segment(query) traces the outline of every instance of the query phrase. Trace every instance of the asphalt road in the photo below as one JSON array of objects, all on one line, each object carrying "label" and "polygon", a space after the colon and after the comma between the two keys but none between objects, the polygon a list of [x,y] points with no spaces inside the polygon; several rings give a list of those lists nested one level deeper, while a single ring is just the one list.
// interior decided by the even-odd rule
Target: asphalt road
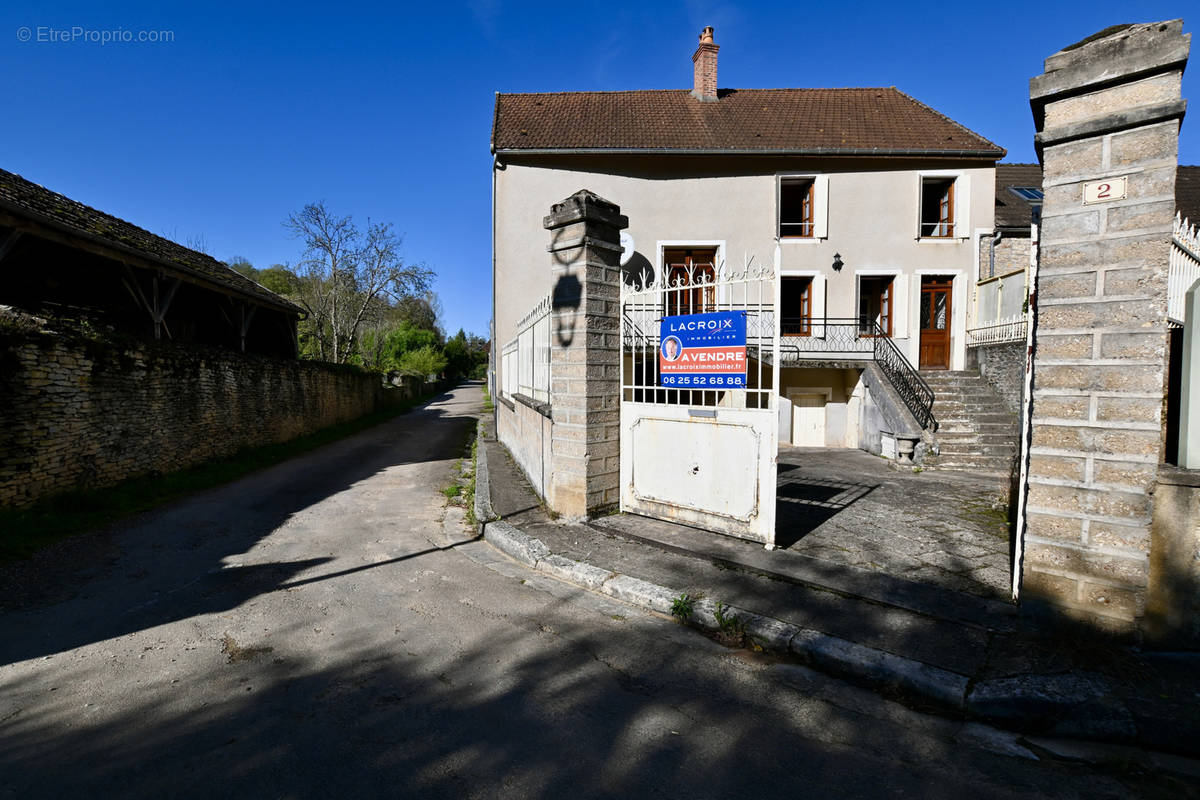
[{"label": "asphalt road", "polygon": [[79,579],[74,596],[0,615],[0,796],[24,797],[657,797],[1127,797],[1171,794],[1155,777],[1031,757],[1011,736],[913,711],[808,669],[721,647],[671,622],[539,576],[477,541],[441,495],[482,404],[479,386],[462,387],[405,416],[287,463],[142,517],[111,535],[110,558]]}]

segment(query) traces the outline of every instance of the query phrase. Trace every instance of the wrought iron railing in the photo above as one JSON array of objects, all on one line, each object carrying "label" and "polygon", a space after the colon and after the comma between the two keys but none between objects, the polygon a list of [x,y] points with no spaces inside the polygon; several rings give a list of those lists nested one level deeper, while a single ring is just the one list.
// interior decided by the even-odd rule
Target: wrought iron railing
[{"label": "wrought iron railing", "polygon": [[868,318],[816,318],[812,319],[782,318],[781,323],[781,335],[785,338],[781,346],[781,361],[785,363],[805,360],[812,353],[824,353],[832,357],[845,357],[850,354],[873,360],[922,428],[936,430],[937,424],[932,412],[934,393],[876,320]]},{"label": "wrought iron railing", "polygon": [[[845,358],[850,355],[874,362],[918,423],[924,429],[937,430],[937,422],[932,412],[934,392],[875,320],[867,318],[784,318],[779,321],[782,339],[780,346],[780,366],[795,366],[815,353],[826,353],[832,358]],[[639,315],[628,306],[623,312],[625,347],[645,347],[652,350],[657,347],[657,335],[649,335],[635,320]],[[751,358],[770,360],[766,349],[752,346],[748,348]],[[651,314],[662,313],[647,305],[641,321],[658,322]],[[656,324],[646,326],[656,329]]]}]

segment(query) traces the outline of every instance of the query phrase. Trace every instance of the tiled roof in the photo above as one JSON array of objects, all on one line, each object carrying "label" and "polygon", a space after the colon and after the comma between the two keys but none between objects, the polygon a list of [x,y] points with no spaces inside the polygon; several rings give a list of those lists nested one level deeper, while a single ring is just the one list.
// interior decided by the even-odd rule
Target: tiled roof
[{"label": "tiled roof", "polygon": [[92,240],[112,250],[121,251],[153,261],[194,278],[199,283],[211,285],[286,311],[303,313],[299,307],[233,270],[211,256],[183,246],[33,183],[15,174],[0,169],[0,209],[18,217],[28,219],[63,233]]},{"label": "tiled roof", "polygon": [[1200,225],[1200,166],[1178,166],[1176,181],[1176,209],[1194,225]]},{"label": "tiled roof", "polygon": [[995,225],[999,228],[1029,228],[1032,223],[1032,212],[1035,205],[1012,191],[1013,187],[1029,187],[1042,190],[1042,169],[1038,163],[1003,163],[996,165],[995,192]]},{"label": "tiled roof", "polygon": [[[1000,227],[1028,228],[1031,223],[1032,204],[1010,191],[1010,187],[1042,187],[1042,170],[1040,164],[1010,163],[996,164],[996,193],[995,226]],[[1176,184],[1176,209],[1194,224],[1200,224],[1200,166],[1187,166],[1181,165],[1177,167]]]},{"label": "tiled roof", "polygon": [[497,94],[492,139],[493,151],[672,151],[714,153],[781,153],[845,155],[917,155],[1001,158],[1005,150],[894,88],[851,88],[847,89],[760,89],[720,90],[718,102],[699,102],[685,90]]}]

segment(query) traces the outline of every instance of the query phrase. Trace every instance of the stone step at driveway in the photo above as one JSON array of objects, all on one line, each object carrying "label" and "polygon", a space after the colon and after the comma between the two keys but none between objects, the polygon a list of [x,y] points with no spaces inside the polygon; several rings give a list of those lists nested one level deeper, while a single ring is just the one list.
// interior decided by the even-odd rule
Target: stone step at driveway
[{"label": "stone step at driveway", "polygon": [[549,524],[526,531],[542,540],[552,552],[688,594],[721,602],[957,673],[970,676],[978,667],[980,655],[995,635],[1018,629],[1017,608],[1011,603],[984,598],[781,550],[766,552],[760,546],[661,521],[629,515],[616,515],[576,526]]}]

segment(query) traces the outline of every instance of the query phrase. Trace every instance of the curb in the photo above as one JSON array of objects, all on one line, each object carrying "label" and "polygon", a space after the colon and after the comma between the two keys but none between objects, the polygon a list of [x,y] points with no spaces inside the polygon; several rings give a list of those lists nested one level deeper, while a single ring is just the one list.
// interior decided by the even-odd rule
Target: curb
[{"label": "curb", "polygon": [[[736,616],[749,639],[762,650],[792,655],[807,666],[928,709],[1031,735],[1111,743],[1115,746],[1141,745],[1152,752],[1162,745],[1148,740],[1132,719],[1128,709],[1112,695],[1112,686],[1099,675],[1074,673],[1023,675],[977,681],[958,673],[733,606],[721,606],[723,617]],[[552,577],[668,617],[674,602],[683,592],[552,553],[541,540],[496,517],[490,498],[490,483],[485,446],[477,448],[475,508],[481,535],[488,543],[515,560]],[[710,632],[720,632],[716,601],[703,598],[694,600],[689,625]],[[1170,750],[1199,772],[1200,748],[1184,745]],[[483,439],[484,428],[481,421],[478,432]]]},{"label": "curb", "polygon": [[[953,712],[965,713],[969,678],[952,672],[733,606],[722,606],[723,616],[734,616],[743,624],[747,636],[763,650],[793,655],[815,668]],[[671,615],[673,601],[684,592],[554,554],[542,541],[497,518],[490,501],[490,480],[485,446],[477,447],[475,511],[484,540],[505,554],[530,567],[558,579],[664,615]],[[695,601],[689,624],[710,632],[721,631],[714,600],[700,599]],[[482,440],[484,427],[481,420],[477,431]]]}]

